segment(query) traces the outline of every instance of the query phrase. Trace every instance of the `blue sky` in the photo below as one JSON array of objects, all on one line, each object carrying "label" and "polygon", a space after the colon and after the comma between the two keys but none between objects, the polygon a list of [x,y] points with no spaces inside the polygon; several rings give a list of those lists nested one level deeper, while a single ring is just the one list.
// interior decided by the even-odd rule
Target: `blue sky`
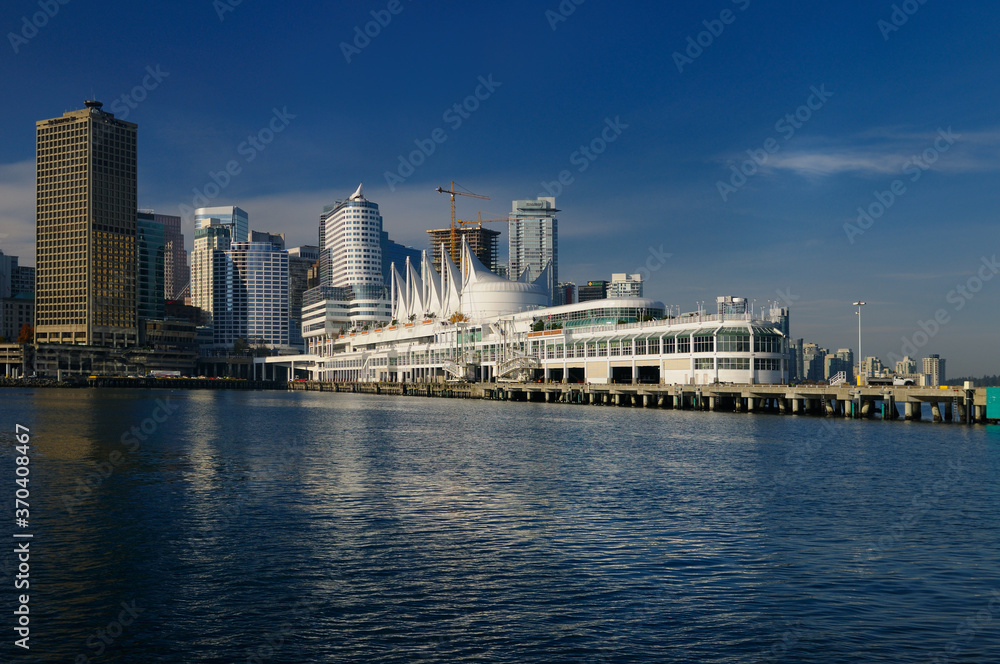
[{"label": "blue sky", "polygon": [[857,320],[850,302],[865,299],[865,354],[902,355],[906,338],[918,357],[937,352],[949,360],[948,375],[1000,373],[997,334],[1000,278],[994,278],[1000,135],[996,38],[1000,7],[985,3],[847,1],[834,3],[738,1],[610,3],[605,0],[494,3],[302,2],[291,7],[261,0],[207,0],[160,3],[52,1],[48,17],[37,0],[8,0],[0,14],[6,131],[0,136],[0,249],[33,260],[34,122],[79,108],[93,96],[139,125],[139,197],[141,206],[176,215],[207,187],[213,204],[237,204],[248,211],[254,229],[285,233],[290,245],[314,243],[321,206],[351,194],[360,181],[382,210],[386,229],[398,241],[425,248],[425,229],[447,225],[448,199],[432,190],[453,181],[492,200],[459,199],[459,217],[505,216],[512,200],[558,190],[561,277],[578,283],[656,265],[655,252],[672,254],[648,276],[646,294],[689,311],[723,293],[791,303],[793,334],[833,348],[857,345]]}]

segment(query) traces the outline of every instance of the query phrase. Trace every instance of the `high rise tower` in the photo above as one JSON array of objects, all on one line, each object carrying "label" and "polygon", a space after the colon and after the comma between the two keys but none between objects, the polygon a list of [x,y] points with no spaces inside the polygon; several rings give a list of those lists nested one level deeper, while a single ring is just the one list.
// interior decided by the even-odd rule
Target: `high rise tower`
[{"label": "high rise tower", "polygon": [[337,287],[356,286],[371,286],[381,288],[383,284],[381,252],[381,235],[383,221],[377,204],[366,199],[363,194],[363,190],[360,185],[355,193],[345,201],[338,202],[325,219],[324,248],[330,252],[330,285]]},{"label": "high rise tower", "polygon": [[64,113],[62,117],[36,122],[36,319],[35,340],[39,343],[61,343],[120,347],[137,344],[137,266],[136,262],[137,208],[136,142],[138,125],[116,119],[114,114],[103,111],[101,101],[86,101],[84,109]]},{"label": "high rise tower", "polygon": [[524,271],[528,271],[527,279],[531,281],[539,277],[543,270],[551,263],[549,275],[551,297],[555,298],[555,286],[558,282],[558,221],[556,217],[555,197],[542,197],[535,200],[517,200],[513,202],[508,224],[509,236],[509,279],[519,279]]},{"label": "high rise tower", "polygon": [[248,214],[243,210],[234,206],[202,208],[195,211],[195,229],[194,246],[191,256],[190,279],[190,289],[192,304],[200,310],[200,322],[204,325],[212,324],[216,298],[215,294],[217,262],[224,259],[224,254],[235,242],[249,242],[249,225]]},{"label": "high rise tower", "polygon": [[181,231],[181,220],[179,216],[155,214],[154,218],[163,224],[165,232],[164,261],[164,297],[168,300],[182,300],[189,293],[190,271],[187,252],[184,246],[184,236]]}]

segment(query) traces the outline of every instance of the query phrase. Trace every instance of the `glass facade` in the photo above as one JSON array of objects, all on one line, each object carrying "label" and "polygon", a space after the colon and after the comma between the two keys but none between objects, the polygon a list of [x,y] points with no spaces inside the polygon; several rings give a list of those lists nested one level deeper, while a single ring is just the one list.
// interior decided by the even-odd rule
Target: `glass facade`
[{"label": "glass facade", "polygon": [[638,321],[642,316],[650,316],[654,318],[659,318],[663,316],[665,310],[657,308],[633,307],[603,307],[542,316],[539,318],[547,324],[560,324],[568,328],[601,325],[613,325],[621,322],[630,323]]},{"label": "glass facade", "polygon": [[200,208],[195,211],[195,230],[215,226],[222,226],[230,228],[233,242],[247,242],[250,238],[248,213],[240,208],[233,206],[223,206],[219,207]]},{"label": "glass facade", "polygon": [[216,281],[214,339],[215,343],[230,345],[240,338],[252,344],[261,343],[272,346],[286,346],[290,344],[289,325],[289,297],[288,252],[277,249],[271,242],[236,242],[229,251],[217,253],[214,268]]},{"label": "glass facade", "polygon": [[521,200],[513,201],[508,223],[509,278],[517,280],[526,269],[530,280],[535,280],[551,262],[549,291],[551,299],[555,301],[555,287],[558,282],[558,221],[556,217],[555,198],[543,197],[536,200]]},{"label": "glass facade", "polygon": [[166,230],[164,224],[156,219],[152,213],[139,212],[137,216],[137,239],[138,261],[137,297],[138,317],[140,321],[165,318],[164,290],[165,286],[165,262]]}]

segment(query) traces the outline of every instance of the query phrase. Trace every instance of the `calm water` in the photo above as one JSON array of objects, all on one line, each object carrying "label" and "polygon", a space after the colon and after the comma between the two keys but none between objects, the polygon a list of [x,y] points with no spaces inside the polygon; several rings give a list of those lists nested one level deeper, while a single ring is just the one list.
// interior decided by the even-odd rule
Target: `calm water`
[{"label": "calm water", "polygon": [[[3,562],[5,656],[20,662],[956,662],[997,662],[1000,650],[1000,428],[699,413],[600,407],[303,393],[11,390],[0,392],[5,459],[0,468],[13,520],[15,422],[31,427],[31,653],[13,647],[14,555],[6,553]],[[165,419],[155,400],[168,397],[172,413]]]}]

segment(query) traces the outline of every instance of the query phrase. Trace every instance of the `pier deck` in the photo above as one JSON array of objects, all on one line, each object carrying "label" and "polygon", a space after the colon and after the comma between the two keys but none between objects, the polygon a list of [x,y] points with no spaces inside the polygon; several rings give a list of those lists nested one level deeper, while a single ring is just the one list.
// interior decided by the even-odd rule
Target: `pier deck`
[{"label": "pier deck", "polygon": [[290,389],[301,390],[522,401],[550,402],[754,413],[759,412],[837,417],[922,420],[922,404],[931,404],[930,420],[936,422],[986,423],[986,388],[887,386],[734,385],[730,384],[688,385],[526,383],[381,383],[296,381],[289,384]]}]

